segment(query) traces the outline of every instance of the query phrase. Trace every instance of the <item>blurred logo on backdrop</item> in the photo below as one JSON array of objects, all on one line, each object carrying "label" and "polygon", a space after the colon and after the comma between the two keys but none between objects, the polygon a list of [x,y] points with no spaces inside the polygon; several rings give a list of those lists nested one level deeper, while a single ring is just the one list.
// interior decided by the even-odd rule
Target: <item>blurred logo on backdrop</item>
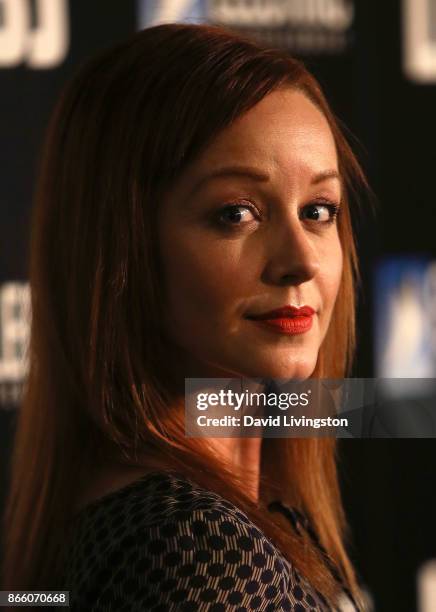
[{"label": "blurred logo on backdrop", "polygon": [[354,3],[350,0],[171,0],[138,0],[138,29],[169,22],[212,23],[229,27],[259,39],[271,45],[295,52],[310,54],[343,52],[352,42],[352,26],[354,18]]},{"label": "blurred logo on backdrop", "polygon": [[[397,256],[384,259],[378,265],[375,276],[374,301],[376,376],[380,378],[436,378],[436,262],[424,257]],[[418,380],[415,385],[420,386]]]},{"label": "blurred logo on backdrop", "polygon": [[18,403],[21,397],[22,387],[28,369],[27,356],[31,318],[30,301],[30,288],[28,283],[22,282],[9,282],[0,286],[0,407],[12,407]]},{"label": "blurred logo on backdrop", "polygon": [[0,0],[0,68],[13,68],[22,64],[32,69],[51,69],[62,63],[67,55],[70,43],[69,10],[69,0]]},{"label": "blurred logo on backdrop", "polygon": [[402,0],[402,32],[403,70],[409,79],[418,83],[427,84],[436,83],[436,0]]},{"label": "blurred logo on backdrop", "polygon": [[209,21],[208,16],[208,4],[207,0],[138,0],[138,7],[139,29],[165,23],[181,23],[185,22],[192,23],[200,23]]}]

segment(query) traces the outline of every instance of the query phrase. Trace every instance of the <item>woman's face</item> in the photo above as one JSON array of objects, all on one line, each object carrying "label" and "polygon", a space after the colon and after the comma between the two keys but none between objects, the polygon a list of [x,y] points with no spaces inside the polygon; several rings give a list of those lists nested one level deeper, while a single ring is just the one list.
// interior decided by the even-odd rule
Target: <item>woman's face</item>
[{"label": "woman's face", "polygon": [[[166,304],[163,320],[165,332],[173,348],[172,356],[180,374],[186,377],[308,378],[314,370],[319,349],[328,329],[342,274],[342,252],[334,212],[342,199],[335,142],[325,117],[305,95],[290,88],[274,91],[222,132],[164,196],[159,213],[159,235]],[[314,314],[303,319],[289,319],[266,324],[249,318],[287,305],[312,307]]]}]

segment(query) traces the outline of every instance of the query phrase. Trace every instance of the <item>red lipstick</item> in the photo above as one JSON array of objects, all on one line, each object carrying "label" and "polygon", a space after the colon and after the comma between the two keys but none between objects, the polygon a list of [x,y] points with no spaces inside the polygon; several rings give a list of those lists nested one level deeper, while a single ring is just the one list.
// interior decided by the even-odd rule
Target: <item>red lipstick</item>
[{"label": "red lipstick", "polygon": [[250,315],[248,318],[255,321],[259,324],[279,333],[291,335],[300,334],[309,331],[312,326],[313,321],[312,316],[316,313],[314,309],[306,305],[299,308],[286,305],[286,306],[257,315]]}]

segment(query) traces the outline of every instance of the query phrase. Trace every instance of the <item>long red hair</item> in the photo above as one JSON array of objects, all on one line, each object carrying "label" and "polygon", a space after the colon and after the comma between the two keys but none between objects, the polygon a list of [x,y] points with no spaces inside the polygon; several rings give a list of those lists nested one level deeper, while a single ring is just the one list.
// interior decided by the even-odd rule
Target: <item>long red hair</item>
[{"label": "long red hair", "polygon": [[[348,373],[355,345],[355,288],[358,269],[350,215],[353,189],[365,183],[364,176],[317,83],[301,62],[216,26],[169,24],[148,28],[87,61],[64,90],[53,113],[43,149],[33,211],[29,272],[32,310],[29,371],[18,419],[12,458],[10,490],[4,520],[3,589],[53,589],[60,586],[65,535],[80,486],[93,462],[111,457],[130,465],[147,465],[147,458],[160,459],[237,504],[276,544],[300,572],[332,602],[340,591],[322,557],[309,540],[303,545],[297,534],[281,529],[274,516],[244,494],[243,481],[223,459],[213,455],[206,439],[186,438],[179,412],[167,409],[178,401],[166,379],[165,344],[158,324],[161,292],[155,221],[161,195],[218,133],[277,87],[289,86],[304,92],[325,115],[334,134],[345,194],[338,226],[344,256],[343,275],[330,326],[320,351],[314,377],[341,378]],[[309,516],[323,546],[358,599],[359,589],[344,543],[347,534],[337,477],[336,439],[328,438],[263,440],[261,486],[280,489],[281,496]]]}]

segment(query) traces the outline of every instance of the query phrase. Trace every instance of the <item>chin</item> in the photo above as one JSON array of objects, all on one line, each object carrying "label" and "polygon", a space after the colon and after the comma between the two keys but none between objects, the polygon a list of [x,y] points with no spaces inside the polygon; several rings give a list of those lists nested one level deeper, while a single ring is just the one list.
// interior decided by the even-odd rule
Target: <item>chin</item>
[{"label": "chin", "polygon": [[316,366],[310,367],[303,365],[290,368],[272,368],[262,376],[264,377],[279,380],[288,380],[292,379],[299,380],[305,380],[309,378],[313,372]]},{"label": "chin", "polygon": [[310,377],[314,371],[316,366],[316,359],[312,360],[295,362],[291,364],[287,363],[280,363],[279,361],[266,363],[264,362],[245,364],[240,369],[238,374],[234,373],[234,377],[254,378],[266,378],[287,380],[292,379],[304,380]]},{"label": "chin", "polygon": [[318,351],[307,349],[295,348],[290,354],[289,350],[277,352],[252,351],[224,352],[220,354],[210,355],[204,360],[196,360],[190,376],[200,378],[242,378],[261,379],[266,378],[287,380],[291,379],[304,380],[310,377],[314,371],[317,363]]}]

